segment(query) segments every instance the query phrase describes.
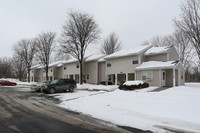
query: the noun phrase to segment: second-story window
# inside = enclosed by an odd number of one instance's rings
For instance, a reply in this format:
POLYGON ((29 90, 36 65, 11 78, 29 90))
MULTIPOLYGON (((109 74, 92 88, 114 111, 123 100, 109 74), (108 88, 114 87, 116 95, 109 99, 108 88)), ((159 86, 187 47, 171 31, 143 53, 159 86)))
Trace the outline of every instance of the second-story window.
POLYGON ((51 72, 53 72, 53 69, 51 69, 51 72))
POLYGON ((76 66, 76 68, 79 68, 79 63, 77 63, 76 66))
POLYGON ((66 70, 66 66, 65 65, 64 70, 66 70))
POLYGON ((107 61, 107 67, 111 67, 112 63, 111 61, 107 61))
POLYGON ((136 55, 134 58, 133 56, 132 64, 138 64, 138 57, 136 55))

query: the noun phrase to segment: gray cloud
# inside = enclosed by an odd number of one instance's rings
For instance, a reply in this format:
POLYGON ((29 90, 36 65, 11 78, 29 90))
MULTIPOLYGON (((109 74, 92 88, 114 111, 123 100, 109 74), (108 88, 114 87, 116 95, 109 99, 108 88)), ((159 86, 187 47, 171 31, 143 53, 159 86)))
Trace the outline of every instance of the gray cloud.
POLYGON ((0 57, 7 56, 12 56, 12 45, 22 38, 31 38, 35 36, 42 31, 55 31, 59 35, 63 24, 66 19, 67 13, 70 9, 77 9, 81 11, 86 11, 93 15, 102 30, 102 38, 106 37, 110 32, 116 32, 119 36, 125 48, 132 47, 138 45, 142 42, 151 38, 157 35, 165 35, 170 34, 173 30, 172 22, 172 18, 177 17, 180 12, 179 8, 180 4, 183 0, 61 0, 57 1, 53 0, 17 0, 19 1, 11 0, 1 0, 0 5, 0 43, 1 47, 0 52, 0 57))

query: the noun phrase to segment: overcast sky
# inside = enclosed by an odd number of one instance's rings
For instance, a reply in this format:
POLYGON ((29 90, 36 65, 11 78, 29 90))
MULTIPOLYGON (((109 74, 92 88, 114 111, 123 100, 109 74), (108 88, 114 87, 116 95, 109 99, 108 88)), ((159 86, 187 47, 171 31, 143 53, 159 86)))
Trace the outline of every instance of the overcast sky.
POLYGON ((116 32, 119 36, 124 48, 129 48, 140 45, 143 41, 148 40, 155 36, 160 35, 167 35, 173 33, 173 23, 172 18, 178 17, 180 13, 180 4, 185 0, 0 0, 0 57, 8 56, 12 57, 13 50, 12 49, 14 44, 21 39, 28 39, 34 37, 41 32, 46 31, 53 31, 57 33, 57 36, 59 36, 63 24, 67 17, 67 13, 70 9, 74 9, 82 11, 86 11, 92 15, 93 15, 95 19, 102 31, 101 37, 104 38, 112 32, 116 32))

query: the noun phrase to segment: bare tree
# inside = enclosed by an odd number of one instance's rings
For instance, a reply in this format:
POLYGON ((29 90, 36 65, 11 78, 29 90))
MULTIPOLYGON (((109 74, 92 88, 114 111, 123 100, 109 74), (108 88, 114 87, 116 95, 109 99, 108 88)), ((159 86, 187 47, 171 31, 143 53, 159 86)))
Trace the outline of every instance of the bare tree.
POLYGON ((68 21, 66 21, 64 27, 63 25, 63 30, 61 36, 61 48, 63 53, 69 53, 75 58, 79 61, 80 67, 80 84, 84 83, 83 82, 83 66, 82 68, 85 52, 88 46, 92 43, 94 43, 99 39, 100 31, 98 24, 95 21, 93 17, 94 16, 89 15, 88 13, 76 11, 70 11, 68 14, 68 21))
POLYGON ((191 45, 190 40, 187 35, 183 32, 179 30, 177 30, 172 34, 171 39, 172 37, 172 44, 174 45, 179 56, 179 58, 184 67, 186 68, 188 64, 192 62, 191 61, 194 55, 194 47, 191 45))
POLYGON ((25 64, 28 75, 28 82, 30 82, 30 72, 32 64, 33 59, 36 52, 36 44, 33 42, 35 41, 23 39, 19 41, 18 41, 14 48, 15 54, 19 56, 23 59, 23 61, 25 64))
POLYGON ((13 58, 12 61, 13 59, 12 64, 14 73, 17 78, 21 81, 22 81, 22 79, 24 76, 26 71, 26 67, 23 59, 23 56, 15 54, 14 54, 13 58))
POLYGON ((175 19, 174 21, 176 28, 180 30, 186 34, 189 38, 191 43, 192 43, 195 48, 198 55, 199 61, 200 59, 200 0, 187 0, 186 3, 182 4, 181 9, 180 19, 175 19))
POLYGON ((168 36, 156 36, 151 39, 150 43, 154 46, 158 47, 167 46, 171 46, 172 44, 172 39, 170 35, 166 35, 168 36))
POLYGON ((55 48, 55 43, 56 33, 52 32, 45 32, 47 33, 42 33, 38 35, 39 36, 35 39, 36 47, 36 56, 35 56, 39 63, 43 66, 44 66, 46 74, 46 80, 49 80, 48 76, 48 72, 50 57, 52 53, 55 48))
POLYGON ((12 75, 12 67, 11 62, 12 64, 11 58, 7 57, 2 57, 4 58, 0 58, 0 78, 10 78, 12 75))
POLYGON ((146 40, 147 41, 143 41, 141 44, 141 46, 150 45, 151 43, 150 42, 146 40))
POLYGON ((121 45, 121 41, 120 43, 119 38, 116 34, 116 32, 115 34, 114 32, 110 34, 109 37, 104 40, 104 42, 101 47, 101 53, 106 54, 108 55, 118 51, 121 50, 122 46, 121 45))

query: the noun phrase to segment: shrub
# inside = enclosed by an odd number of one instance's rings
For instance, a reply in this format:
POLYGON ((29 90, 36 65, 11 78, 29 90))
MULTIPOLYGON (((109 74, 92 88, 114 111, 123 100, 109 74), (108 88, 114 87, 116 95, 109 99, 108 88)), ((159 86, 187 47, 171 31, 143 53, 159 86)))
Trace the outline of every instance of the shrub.
POLYGON ((141 84, 141 83, 137 85, 128 85, 120 84, 118 88, 121 90, 133 90, 145 88, 149 87, 149 85, 150 84, 146 83, 141 84))
MULTIPOLYGON (((100 84, 105 85, 106 85, 106 81, 101 81, 100 84)), ((108 85, 112 85, 112 82, 108 81, 108 85)))

